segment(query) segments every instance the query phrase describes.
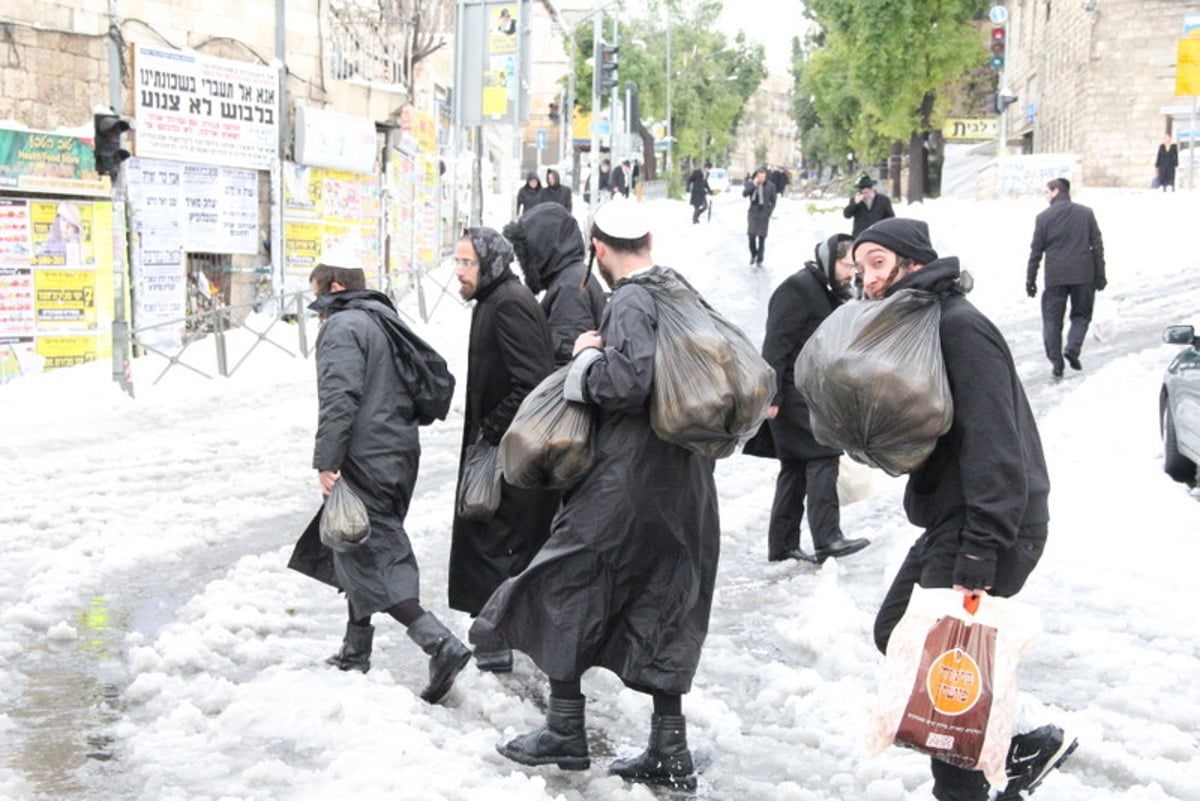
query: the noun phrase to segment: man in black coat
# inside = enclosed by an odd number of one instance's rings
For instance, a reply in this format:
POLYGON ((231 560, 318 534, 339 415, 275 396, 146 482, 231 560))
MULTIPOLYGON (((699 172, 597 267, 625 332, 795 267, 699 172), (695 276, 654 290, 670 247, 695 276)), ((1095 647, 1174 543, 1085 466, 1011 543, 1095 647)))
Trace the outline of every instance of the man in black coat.
MULTIPOLYGON (((930 242, 926 223, 911 219, 891 219, 874 224, 855 239, 854 258, 863 275, 865 296, 876 301, 907 288, 929 292, 941 299, 939 338, 953 404, 953 424, 939 439, 926 462, 910 474, 904 500, 908 521, 924 530, 906 556, 882 602, 875 623, 875 642, 884 653, 893 630, 905 613, 914 587, 957 589, 968 597, 985 593, 1006 598, 1019 592, 1041 557, 1047 539, 1049 479, 1036 422, 1005 339, 996 326, 967 300, 957 257, 939 258, 930 242)), ((1074 749, 1075 741, 1055 725, 1014 736, 1008 764, 1009 782, 998 798, 1017 800, 1019 791, 1032 789, 1074 749)), ((941 801, 985 801, 990 786, 982 774, 932 758, 933 796, 941 801)))
POLYGON ((420 693, 423 699, 434 704, 448 692, 458 673, 470 659, 470 650, 431 613, 424 610, 418 600, 419 578, 417 562, 403 524, 417 475, 420 447, 412 393, 399 370, 387 329, 405 328, 388 297, 366 289, 362 269, 321 265, 314 269, 309 280, 317 299, 311 306, 323 319, 316 343, 319 413, 313 460, 321 492, 327 497, 337 482, 346 481, 366 506, 371 530, 366 540, 350 551, 334 551, 323 544, 318 537, 319 513, 296 545, 289 567, 345 591, 349 615, 342 649, 326 662, 343 670, 369 671, 374 629, 369 620, 374 613, 384 611, 406 627, 408 635, 430 656, 430 684, 420 693))
POLYGON ((856 184, 857 192, 851 199, 843 212, 845 218, 853 219, 852 236, 856 236, 872 224, 895 216, 890 198, 886 195, 881 195, 874 189, 876 182, 864 173, 856 184))
POLYGON ((768 560, 796 559, 815 563, 855 553, 869 545, 869 539, 845 539, 841 530, 837 485, 840 450, 819 444, 812 434, 808 408, 795 384, 794 364, 802 348, 824 319, 850 297, 855 267, 850 253, 851 237, 838 233, 815 247, 815 258, 781 284, 770 297, 762 355, 775 371, 778 385, 775 397, 767 412, 768 422, 743 450, 752 455, 772 455, 781 462, 768 533, 768 560), (811 555, 800 549, 800 527, 807 497, 809 504, 809 524, 815 550, 811 555), (764 454, 759 443, 770 439, 772 451, 764 454))
POLYGON ((1166 134, 1156 153, 1155 167, 1158 184, 1164 192, 1169 188, 1173 193, 1175 190, 1175 176, 1178 163, 1178 147, 1173 143, 1171 134, 1166 134))
POLYGON ((651 427, 649 406, 654 373, 659 311, 650 289, 627 278, 636 272, 668 270, 652 263, 650 234, 637 204, 616 200, 599 208, 590 234, 601 274, 613 291, 599 330, 580 335, 564 391, 564 399, 586 404, 595 411, 595 462, 590 472, 567 494, 554 523, 551 537, 524 572, 500 586, 471 628, 471 641, 481 648, 498 636, 529 655, 551 681, 546 726, 502 744, 499 752, 518 763, 581 770, 590 766, 580 679, 594 665, 614 671, 626 686, 654 697, 649 746, 640 756, 613 761, 608 770, 629 780, 689 789, 697 786, 681 699, 690 689, 707 632, 719 553, 720 529, 713 459, 659 438, 651 427))
POLYGON ((687 182, 687 188, 689 192, 690 202, 694 209, 692 223, 697 224, 701 215, 709 203, 708 197, 714 193, 706 181, 712 166, 710 162, 706 161, 702 168, 695 169, 690 175, 687 182))
POLYGON ((533 208, 518 221, 505 226, 504 235, 512 245, 528 288, 535 296, 542 293, 541 306, 549 323, 555 367, 571 361, 575 342, 579 334, 598 329, 606 300, 598 280, 592 278, 588 269, 581 230, 575 218, 563 207, 551 202, 533 208))
MULTIPOLYGON (((469 342, 465 416, 461 453, 480 440, 497 447, 525 397, 552 371, 553 361, 550 333, 546 318, 534 297, 511 270, 513 248, 501 234, 490 228, 469 228, 456 245, 456 274, 463 299, 474 301, 469 342)), ((502 480, 502 499, 491 520, 469 520, 456 513, 453 523, 448 582, 449 606, 476 616, 496 587, 525 568, 549 535, 549 527, 560 497, 557 492, 521 489, 502 480)), ((498 642, 495 648, 475 652, 479 669, 504 672, 511 669, 512 657, 506 646, 498 642)), ((460 490, 465 460, 460 458, 460 490)))
POLYGON ((759 167, 751 178, 746 179, 742 196, 751 198, 747 213, 748 235, 751 267, 762 267, 765 251, 765 242, 769 229, 770 219, 776 204, 776 192, 774 184, 768 180, 768 174, 765 167, 759 167))
POLYGON ((1048 181, 1046 192, 1050 207, 1037 215, 1028 264, 1026 290, 1030 298, 1037 296, 1037 273, 1044 253, 1045 257, 1044 287, 1041 304, 1045 353, 1052 364, 1052 374, 1055 379, 1062 378, 1065 359, 1074 370, 1082 370, 1080 355, 1093 312, 1095 293, 1104 290, 1107 284, 1102 237, 1094 214, 1090 208, 1073 202, 1070 197, 1070 183, 1065 177, 1048 181), (1063 327, 1068 299, 1070 303, 1070 322, 1065 349, 1063 345, 1063 327))

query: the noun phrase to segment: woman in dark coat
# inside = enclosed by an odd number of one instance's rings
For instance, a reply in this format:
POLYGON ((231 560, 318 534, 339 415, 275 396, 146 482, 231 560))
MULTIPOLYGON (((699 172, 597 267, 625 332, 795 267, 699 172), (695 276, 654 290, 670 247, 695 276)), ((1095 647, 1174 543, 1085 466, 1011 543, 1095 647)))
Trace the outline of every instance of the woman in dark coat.
POLYGON ((1155 164, 1157 177, 1159 185, 1165 192, 1169 186, 1171 191, 1175 191, 1175 175, 1178 162, 1178 147, 1172 142, 1172 138, 1168 133, 1164 138, 1157 151, 1155 164))
POLYGON ((768 533, 768 560, 775 561, 794 559, 819 563, 830 557, 846 556, 868 546, 867 539, 846 540, 841 531, 837 485, 840 450, 819 444, 812 434, 808 408, 795 384, 794 365, 801 350, 823 321, 850 296, 854 270, 849 254, 852 238, 841 233, 816 246, 815 260, 783 281, 770 298, 762 355, 774 369, 778 383, 776 396, 768 412, 769 421, 743 451, 751 455, 773 456, 781 461, 768 533), (800 549, 800 528, 807 500, 814 550, 811 555, 800 549))
POLYGON ((542 190, 539 203, 554 203, 562 206, 570 212, 572 206, 572 197, 571 188, 562 184, 559 173, 553 169, 548 169, 546 173, 546 182, 542 190))
POLYGON ((513 246, 528 288, 536 295, 543 293, 541 305, 549 324, 556 367, 570 362, 576 339, 580 333, 598 329, 606 300, 598 280, 589 275, 581 230, 578 223, 565 208, 548 203, 537 206, 524 215, 519 222, 507 224, 503 233, 513 246))
POLYGON ((765 250, 765 240, 768 233, 770 218, 776 204, 776 191, 774 185, 768 180, 766 167, 759 167, 751 179, 747 179, 744 187, 743 196, 751 198, 748 210, 748 233, 751 267, 762 267, 765 250))
MULTIPOLYGON (((549 327, 536 299, 509 268, 514 254, 509 242, 491 228, 471 228, 456 247, 460 265, 457 270, 463 297, 475 301, 469 338, 465 417, 461 454, 480 439, 497 446, 525 397, 553 370, 549 327), (473 267, 463 263, 477 261, 473 267)), ((456 513, 453 524, 448 581, 449 606, 476 616, 499 583, 523 570, 549 535, 549 527, 559 501, 558 492, 521 489, 503 481, 501 502, 493 518, 482 521, 465 519, 456 513)), ((498 648, 493 666, 490 653, 476 653, 477 663, 483 669, 511 669, 511 655, 498 648)))
POLYGON ((320 513, 312 520, 296 547, 288 566, 346 592, 348 621, 342 649, 326 662, 343 670, 369 671, 374 629, 369 620, 374 613, 386 612, 407 628, 408 635, 430 656, 430 682, 421 695, 432 704, 443 698, 471 653, 434 615, 419 604, 419 572, 404 522, 418 470, 420 447, 412 394, 398 368, 389 331, 405 327, 387 296, 366 289, 362 270, 321 265, 313 271, 311 282, 317 299, 311 306, 323 319, 316 343, 319 413, 313 461, 323 492, 328 494, 336 482, 346 481, 366 506, 371 530, 367 539, 350 551, 333 551, 322 543, 318 533, 320 513))

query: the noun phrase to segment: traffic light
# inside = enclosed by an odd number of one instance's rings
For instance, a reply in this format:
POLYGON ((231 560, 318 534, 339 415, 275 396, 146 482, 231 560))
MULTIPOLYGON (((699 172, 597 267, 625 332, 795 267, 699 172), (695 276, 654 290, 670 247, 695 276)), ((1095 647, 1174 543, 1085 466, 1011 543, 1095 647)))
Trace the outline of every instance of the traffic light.
POLYGON ((131 156, 130 152, 121 148, 121 135, 132 128, 130 123, 116 114, 94 114, 94 135, 93 146, 96 172, 102 175, 108 175, 111 179, 116 180, 122 162, 131 156))
POLYGON ((1003 26, 994 26, 991 31, 991 43, 990 47, 992 55, 990 61, 990 68, 997 70, 1001 70, 1005 67, 1006 51, 1006 28, 1003 26))
POLYGON ((619 47, 601 42, 599 47, 598 84, 598 93, 604 93, 619 86, 618 67, 617 59, 619 47))
POLYGON ((993 93, 993 110, 999 114, 1003 114, 1008 106, 1017 101, 1018 98, 1015 96, 1007 95, 1000 92, 993 93))

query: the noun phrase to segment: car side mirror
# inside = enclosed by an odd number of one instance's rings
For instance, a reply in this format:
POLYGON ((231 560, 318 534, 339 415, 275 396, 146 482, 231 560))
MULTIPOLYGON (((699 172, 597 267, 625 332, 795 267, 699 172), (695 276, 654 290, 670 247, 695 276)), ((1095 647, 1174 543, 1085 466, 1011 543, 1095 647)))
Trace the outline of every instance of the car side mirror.
POLYGON ((1164 331, 1162 337, 1163 342, 1167 344, 1194 346, 1196 342, 1194 327, 1190 325, 1177 325, 1167 327, 1164 331))

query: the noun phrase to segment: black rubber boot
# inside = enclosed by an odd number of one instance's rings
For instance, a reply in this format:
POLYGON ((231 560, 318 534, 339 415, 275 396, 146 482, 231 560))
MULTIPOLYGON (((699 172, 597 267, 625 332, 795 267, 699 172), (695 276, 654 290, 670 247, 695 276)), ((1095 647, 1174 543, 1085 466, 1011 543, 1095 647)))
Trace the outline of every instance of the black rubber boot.
POLYGON ((551 696, 546 716, 546 725, 534 731, 520 735, 507 742, 497 746, 499 753, 511 760, 521 764, 534 766, 553 764, 564 770, 586 770, 590 765, 584 721, 585 698, 571 699, 562 699, 551 696))
POLYGON ((648 748, 641 754, 633 758, 615 760, 609 767, 609 773, 620 776, 627 780, 684 790, 694 790, 697 784, 692 757, 686 740, 686 718, 682 715, 653 715, 648 748))
POLYGON ((510 673, 513 668, 513 655, 510 648, 505 648, 483 652, 477 649, 474 654, 477 667, 480 671, 496 673, 510 673))
POLYGON ((408 626, 407 634, 430 657, 429 670, 429 684, 420 693, 421 698, 431 704, 437 703, 449 692, 458 674, 470 660, 471 651, 429 611, 408 626))
POLYGON ((348 622, 346 628, 341 651, 325 660, 326 664, 337 667, 342 671, 355 670, 365 673, 369 672, 374 630, 374 625, 358 626, 348 622))

